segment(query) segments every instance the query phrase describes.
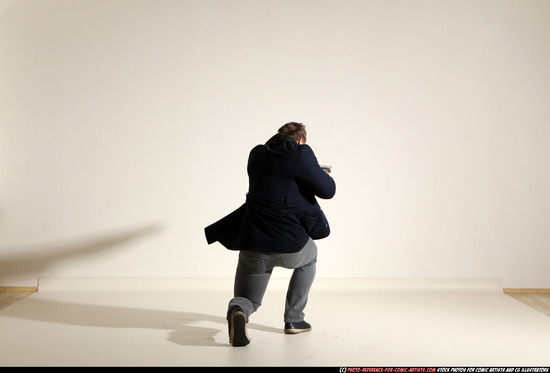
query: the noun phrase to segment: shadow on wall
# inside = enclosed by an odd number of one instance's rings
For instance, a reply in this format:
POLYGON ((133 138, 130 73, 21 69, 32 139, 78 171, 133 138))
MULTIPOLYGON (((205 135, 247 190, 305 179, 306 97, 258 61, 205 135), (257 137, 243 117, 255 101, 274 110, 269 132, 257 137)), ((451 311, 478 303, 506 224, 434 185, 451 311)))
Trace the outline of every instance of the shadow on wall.
POLYGON ((37 278, 43 275, 45 271, 53 265, 63 261, 77 257, 88 258, 101 255, 108 251, 125 246, 131 242, 160 232, 163 228, 155 223, 144 227, 136 228, 119 232, 79 241, 60 244, 36 247, 16 247, 0 248, 0 278, 0 282, 15 278, 20 278, 23 276, 32 276, 37 278), (3 256, 1 253, 10 253, 3 256))

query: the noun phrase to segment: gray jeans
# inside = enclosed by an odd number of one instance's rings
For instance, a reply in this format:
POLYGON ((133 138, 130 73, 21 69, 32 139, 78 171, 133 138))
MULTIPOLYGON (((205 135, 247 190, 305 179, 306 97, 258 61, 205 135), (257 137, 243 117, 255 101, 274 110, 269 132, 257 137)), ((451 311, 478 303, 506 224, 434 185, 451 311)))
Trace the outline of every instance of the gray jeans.
POLYGON ((260 307, 265 292, 274 267, 281 267, 294 270, 289 283, 286 298, 284 318, 284 322, 297 322, 305 320, 303 311, 307 303, 308 295, 315 277, 317 256, 317 247, 314 240, 310 239, 298 253, 272 253, 253 251, 240 251, 234 286, 234 297, 229 303, 229 309, 234 306, 239 306, 248 317, 260 307))

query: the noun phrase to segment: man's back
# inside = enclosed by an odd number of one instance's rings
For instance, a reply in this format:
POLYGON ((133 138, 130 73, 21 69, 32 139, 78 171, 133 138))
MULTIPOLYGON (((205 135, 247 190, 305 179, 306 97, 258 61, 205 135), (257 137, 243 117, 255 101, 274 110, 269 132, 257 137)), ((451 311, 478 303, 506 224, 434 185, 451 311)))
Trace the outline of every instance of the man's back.
POLYGON ((294 252, 300 250, 310 237, 302 223, 302 217, 307 210, 317 206, 311 199, 315 194, 323 198, 330 198, 334 195, 335 187, 334 181, 320 167, 311 148, 306 145, 300 145, 293 139, 285 135, 277 134, 270 139, 265 145, 256 146, 250 153, 248 165, 249 187, 245 212, 246 226, 244 238, 247 246, 250 250, 284 252, 294 252))

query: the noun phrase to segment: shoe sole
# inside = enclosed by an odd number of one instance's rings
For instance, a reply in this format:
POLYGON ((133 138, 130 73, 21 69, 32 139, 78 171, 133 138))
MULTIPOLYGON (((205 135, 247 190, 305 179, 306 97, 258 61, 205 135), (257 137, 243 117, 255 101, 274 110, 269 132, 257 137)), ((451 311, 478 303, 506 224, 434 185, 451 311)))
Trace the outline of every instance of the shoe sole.
POLYGON ((312 328, 308 328, 304 329, 285 329, 284 332, 286 334, 298 334, 308 332, 312 330, 312 328))
POLYGON ((230 343, 232 346, 239 347, 248 345, 250 343, 250 339, 248 337, 246 327, 246 316, 242 311, 237 311, 232 313, 231 318, 230 343))

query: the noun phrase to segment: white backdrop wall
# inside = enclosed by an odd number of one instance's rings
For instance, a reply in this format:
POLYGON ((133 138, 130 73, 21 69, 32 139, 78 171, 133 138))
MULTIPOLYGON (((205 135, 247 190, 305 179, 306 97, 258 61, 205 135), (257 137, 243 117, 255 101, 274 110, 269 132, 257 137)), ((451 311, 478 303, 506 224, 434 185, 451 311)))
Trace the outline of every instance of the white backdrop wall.
POLYGON ((550 1, 520 0, 106 0, 13 0, 0 3, 0 285, 35 285, 38 277, 232 277, 238 254, 205 242, 203 228, 243 203, 247 187, 246 162, 250 148, 267 140, 286 121, 301 121, 308 127, 308 140, 321 163, 332 164, 338 192, 332 201, 320 201, 331 222, 333 234, 319 243, 318 277, 433 278, 503 278, 505 287, 550 287, 550 154, 550 1))

